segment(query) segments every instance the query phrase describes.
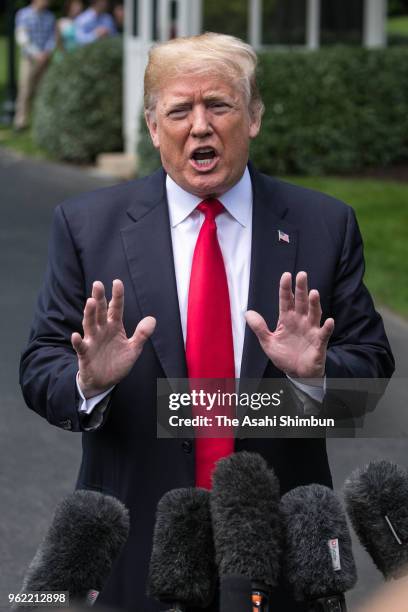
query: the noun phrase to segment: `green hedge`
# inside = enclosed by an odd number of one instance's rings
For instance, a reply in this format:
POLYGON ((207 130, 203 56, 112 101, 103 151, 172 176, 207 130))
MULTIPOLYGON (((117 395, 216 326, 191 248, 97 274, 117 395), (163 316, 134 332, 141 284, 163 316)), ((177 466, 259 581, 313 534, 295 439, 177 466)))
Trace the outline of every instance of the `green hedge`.
MULTIPOLYGON (((275 174, 293 173, 310 175, 353 172, 369 167, 385 166, 408 161, 408 48, 403 47, 377 50, 337 47, 313 52, 297 51, 270 52, 261 54, 259 83, 266 108, 260 135, 251 145, 251 158, 263 172, 275 174)), ((145 151, 141 159, 141 173, 146 174, 157 166, 157 157, 145 155, 149 146, 145 130, 140 147, 145 151)))
POLYGON ((138 176, 145 176, 155 171, 161 164, 160 155, 157 149, 154 148, 148 131, 143 112, 140 118, 140 135, 137 148, 137 157, 138 161, 137 166, 137 170, 138 176))
POLYGON ((99 153, 123 150, 122 130, 122 39, 118 37, 110 37, 80 48, 61 57, 56 55, 44 77, 35 102, 33 118, 33 135, 35 143, 57 159, 80 163, 92 162, 99 153))

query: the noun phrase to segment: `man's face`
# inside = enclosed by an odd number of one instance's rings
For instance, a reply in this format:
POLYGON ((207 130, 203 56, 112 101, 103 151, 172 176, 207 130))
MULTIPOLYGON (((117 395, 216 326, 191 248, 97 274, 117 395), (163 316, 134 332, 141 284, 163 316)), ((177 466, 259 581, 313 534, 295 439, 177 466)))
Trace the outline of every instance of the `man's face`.
POLYGON ((154 113, 147 113, 147 122, 154 146, 160 150, 163 167, 175 182, 187 191, 200 197, 219 196, 233 186, 242 177, 248 158, 249 140, 259 134, 260 120, 251 119, 244 94, 233 82, 224 80, 219 76, 188 75, 175 78, 164 84, 159 93, 156 109, 154 113))

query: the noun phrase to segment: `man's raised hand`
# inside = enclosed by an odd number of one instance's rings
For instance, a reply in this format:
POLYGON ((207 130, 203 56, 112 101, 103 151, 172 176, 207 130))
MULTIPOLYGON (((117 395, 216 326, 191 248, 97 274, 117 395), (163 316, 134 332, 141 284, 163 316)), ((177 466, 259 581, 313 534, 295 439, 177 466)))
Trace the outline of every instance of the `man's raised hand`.
POLYGON ((129 372, 142 351, 144 343, 152 335, 157 321, 152 317, 146 317, 140 321, 131 337, 127 337, 123 324, 124 294, 124 287, 121 280, 115 279, 112 285, 112 298, 108 306, 105 294, 105 289, 103 283, 99 281, 94 282, 92 288, 92 297, 88 298, 85 306, 82 324, 84 334, 83 339, 78 332, 74 332, 71 337, 71 343, 77 354, 79 366, 79 384, 85 397, 89 398, 103 392, 110 387, 120 382, 129 372))
POLYGON ((295 295, 292 291, 291 273, 286 272, 281 276, 279 291, 279 318, 275 332, 271 332, 262 316, 254 311, 248 311, 245 316, 248 325, 256 335, 265 353, 277 368, 293 378, 319 378, 324 376, 327 345, 334 328, 334 322, 333 318, 328 318, 320 328, 320 322, 322 313, 319 294, 317 290, 308 291, 307 272, 299 272, 296 277, 295 295))

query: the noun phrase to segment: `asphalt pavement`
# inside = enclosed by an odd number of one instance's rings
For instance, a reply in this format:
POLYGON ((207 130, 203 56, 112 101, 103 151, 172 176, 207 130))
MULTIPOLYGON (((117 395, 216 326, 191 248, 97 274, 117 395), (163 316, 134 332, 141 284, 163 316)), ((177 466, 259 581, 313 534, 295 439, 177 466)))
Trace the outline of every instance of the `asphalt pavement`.
MULTIPOLYGON (((1 394, 0 445, 0 611, 8 610, 8 594, 18 592, 24 572, 49 524, 57 502, 73 490, 80 459, 81 436, 51 426, 25 406, 18 383, 18 365, 20 353, 26 342, 36 297, 43 275, 47 252, 49 226, 53 209, 60 202, 73 195, 114 183, 113 179, 74 167, 24 159, 0 149, 0 219, 2 288, 0 296, 1 322, 0 382, 1 394)), ((341 488, 345 478, 352 470, 372 460, 383 458, 408 466, 408 440, 404 438, 346 439, 328 440, 329 455, 336 488, 341 488)), ((408 377, 408 323, 390 313, 383 311, 384 321, 397 363, 397 376, 408 377)), ((349 596, 350 610, 379 584, 383 581, 368 556, 358 543, 353 542, 359 577, 358 585, 349 596)))

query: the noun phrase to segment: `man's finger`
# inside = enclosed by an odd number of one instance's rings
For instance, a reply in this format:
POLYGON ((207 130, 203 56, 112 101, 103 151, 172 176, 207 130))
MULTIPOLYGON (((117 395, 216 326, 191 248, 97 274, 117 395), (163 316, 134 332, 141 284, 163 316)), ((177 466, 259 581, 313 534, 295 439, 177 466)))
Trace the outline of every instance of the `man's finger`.
POLYGON ((323 343, 327 344, 332 334, 334 329, 335 323, 333 318, 327 318, 320 330, 320 337, 323 343))
POLYGON ((153 333, 156 326, 156 318, 149 316, 143 319, 139 322, 131 339, 135 346, 141 350, 144 344, 147 340, 153 333))
POLYGON ((280 314, 294 309, 294 296, 292 290, 292 276, 290 272, 286 272, 281 275, 279 290, 279 310, 280 314))
POLYGON ((86 350, 86 345, 83 341, 83 339, 79 333, 77 332, 73 332, 71 336, 71 343, 74 349, 78 355, 83 355, 86 350))
POLYGON ((108 316, 110 320, 121 322, 123 318, 124 304, 124 285, 120 279, 114 279, 112 285, 112 298, 109 304, 108 316))
POLYGON ((267 340, 271 334, 271 333, 263 317, 258 313, 254 311, 250 310, 245 313, 245 318, 248 325, 258 338, 259 342, 263 342, 267 340))
POLYGON ((319 292, 316 290, 311 290, 309 293, 309 303, 308 314, 309 320, 312 326, 320 326, 320 322, 322 314, 319 292))
POLYGON ((100 281, 94 281, 92 288, 92 296, 95 300, 96 304, 96 321, 97 325, 102 326, 106 325, 107 319, 107 304, 105 294, 105 289, 103 283, 100 281))
POLYGON ((93 336, 97 333, 96 316, 96 301, 92 298, 88 298, 85 307, 84 312, 83 323, 82 321, 83 326, 84 334, 89 336, 93 336))
POLYGON ((306 272, 302 271, 297 274, 296 278, 295 295, 295 310, 297 314, 304 315, 308 314, 309 301, 308 294, 308 289, 307 276, 306 272))

